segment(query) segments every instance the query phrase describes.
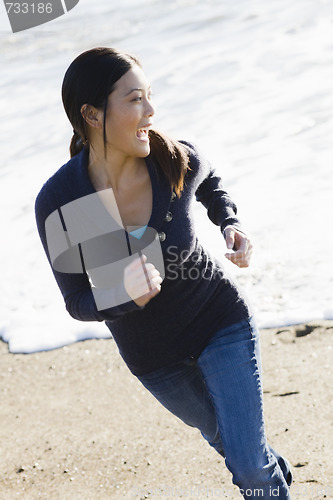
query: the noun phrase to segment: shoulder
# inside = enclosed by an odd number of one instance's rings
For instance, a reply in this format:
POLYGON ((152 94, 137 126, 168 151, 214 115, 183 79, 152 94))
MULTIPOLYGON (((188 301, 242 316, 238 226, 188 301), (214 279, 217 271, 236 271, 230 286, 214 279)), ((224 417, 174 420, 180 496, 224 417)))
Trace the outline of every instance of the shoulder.
POLYGON ((35 202, 35 210, 36 216, 43 214, 44 218, 58 208, 76 198, 80 197, 80 191, 82 188, 82 184, 86 183, 84 172, 83 163, 85 160, 82 154, 80 153, 61 166, 44 184, 37 195, 35 202))
POLYGON ((201 180, 207 175, 210 169, 210 165, 203 153, 197 145, 189 141, 179 140, 179 142, 186 148, 189 156, 189 165, 190 169, 188 173, 188 177, 195 177, 201 180))
POLYGON ((198 164, 199 167, 202 167, 209 163, 208 162, 204 154, 198 145, 192 142, 182 140, 177 141, 182 144, 186 149, 189 155, 190 163, 193 164, 198 164))
POLYGON ((188 141, 181 139, 183 140, 178 140, 178 141, 187 151, 190 157, 190 158, 195 157, 197 157, 197 159, 200 155, 199 149, 197 145, 192 142, 188 141))

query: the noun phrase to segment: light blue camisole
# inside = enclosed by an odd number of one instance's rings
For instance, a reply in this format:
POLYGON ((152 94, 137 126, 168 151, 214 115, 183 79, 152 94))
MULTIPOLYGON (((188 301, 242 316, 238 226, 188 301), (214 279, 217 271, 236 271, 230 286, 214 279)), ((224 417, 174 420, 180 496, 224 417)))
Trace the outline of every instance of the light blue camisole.
POLYGON ((146 225, 130 232, 131 236, 134 236, 135 238, 140 239, 143 235, 147 227, 147 225, 146 225))

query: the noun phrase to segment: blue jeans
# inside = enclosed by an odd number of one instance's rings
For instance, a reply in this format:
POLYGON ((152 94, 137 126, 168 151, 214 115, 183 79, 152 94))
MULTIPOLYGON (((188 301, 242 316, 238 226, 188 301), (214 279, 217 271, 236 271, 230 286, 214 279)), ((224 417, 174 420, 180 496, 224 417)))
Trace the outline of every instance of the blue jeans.
POLYGON ((197 359, 189 358, 172 365, 138 377, 141 382, 157 399, 162 405, 188 425, 198 428, 203 436, 216 451, 225 458, 225 462, 233 477, 233 483, 239 487, 241 493, 246 500, 259 499, 290 499, 289 489, 292 479, 289 463, 268 445, 264 428, 259 335, 254 320, 250 318, 218 331, 211 339, 206 347, 197 359))

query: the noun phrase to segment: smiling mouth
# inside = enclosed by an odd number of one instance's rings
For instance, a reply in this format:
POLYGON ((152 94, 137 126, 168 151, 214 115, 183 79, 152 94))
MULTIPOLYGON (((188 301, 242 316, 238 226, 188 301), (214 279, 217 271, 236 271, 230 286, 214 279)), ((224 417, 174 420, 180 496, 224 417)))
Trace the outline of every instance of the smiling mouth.
POLYGON ((143 127, 145 128, 138 129, 136 133, 136 136, 139 140, 144 141, 148 141, 149 139, 148 132, 150 127, 143 127))

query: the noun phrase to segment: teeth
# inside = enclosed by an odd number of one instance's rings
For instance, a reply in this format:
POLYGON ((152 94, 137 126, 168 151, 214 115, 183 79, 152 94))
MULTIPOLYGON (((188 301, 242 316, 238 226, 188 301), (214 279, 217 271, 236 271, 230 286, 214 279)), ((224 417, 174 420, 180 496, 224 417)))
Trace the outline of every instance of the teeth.
POLYGON ((148 133, 147 129, 138 129, 137 132, 137 136, 138 138, 147 137, 148 133))

